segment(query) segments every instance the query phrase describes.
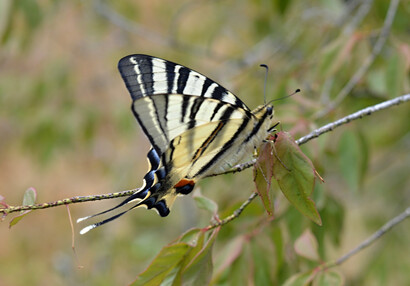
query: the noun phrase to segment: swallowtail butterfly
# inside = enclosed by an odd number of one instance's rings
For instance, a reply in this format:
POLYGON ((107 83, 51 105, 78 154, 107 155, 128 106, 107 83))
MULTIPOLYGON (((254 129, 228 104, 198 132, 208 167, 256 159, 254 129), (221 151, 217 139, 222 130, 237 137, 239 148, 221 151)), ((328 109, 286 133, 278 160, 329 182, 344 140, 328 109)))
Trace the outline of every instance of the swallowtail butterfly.
POLYGON ((244 156, 252 154, 255 148, 259 146, 269 133, 273 118, 273 105, 262 105, 252 111, 237 97, 219 84, 199 73, 176 63, 147 55, 137 54, 123 57, 118 64, 118 68, 132 99, 132 112, 152 145, 148 155, 149 169, 143 180, 143 186, 137 191, 115 207, 95 215, 79 219, 77 222, 126 206, 126 210, 114 215, 107 219, 84 228, 80 233, 85 233, 94 228, 117 218, 128 211, 141 206, 154 209, 163 217, 167 216, 176 196, 189 194, 198 180, 204 177, 226 171, 242 160, 244 156))

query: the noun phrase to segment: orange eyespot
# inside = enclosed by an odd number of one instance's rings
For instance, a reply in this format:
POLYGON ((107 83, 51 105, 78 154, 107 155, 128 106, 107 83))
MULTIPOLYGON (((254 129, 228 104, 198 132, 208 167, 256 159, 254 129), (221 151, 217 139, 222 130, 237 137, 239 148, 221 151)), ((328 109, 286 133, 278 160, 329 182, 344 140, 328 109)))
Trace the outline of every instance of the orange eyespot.
POLYGON ((195 181, 193 180, 185 179, 185 178, 181 180, 173 187, 176 188, 180 188, 188 185, 193 186, 195 185, 195 181))

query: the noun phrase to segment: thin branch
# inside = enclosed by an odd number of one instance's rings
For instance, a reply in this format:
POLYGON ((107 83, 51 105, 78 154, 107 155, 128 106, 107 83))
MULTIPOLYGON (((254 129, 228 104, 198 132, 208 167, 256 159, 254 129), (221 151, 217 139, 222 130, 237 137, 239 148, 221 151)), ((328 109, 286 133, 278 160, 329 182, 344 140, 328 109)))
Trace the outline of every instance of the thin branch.
POLYGON ((237 209, 232 214, 221 220, 204 228, 207 231, 226 224, 239 217, 240 215, 247 206, 251 203, 253 199, 257 197, 259 195, 255 192, 253 192, 247 200, 237 209))
POLYGON ((389 221, 368 238, 362 242, 356 247, 350 251, 346 254, 334 261, 325 264, 320 267, 326 269, 332 267, 338 266, 344 262, 352 256, 356 254, 363 249, 369 246, 389 231, 394 227, 406 219, 410 217, 410 206, 405 211, 400 214, 389 221))
POLYGON ((307 135, 296 140, 297 145, 301 145, 327 132, 331 131, 337 127, 348 123, 354 120, 364 118, 362 117, 367 116, 379 111, 386 109, 395 105, 401 104, 410 100, 410 93, 405 95, 401 96, 366 108, 352 114, 344 117, 336 121, 323 126, 315 130, 307 135))
POLYGON ((315 116, 317 118, 323 117, 331 111, 345 99, 347 95, 351 92, 354 87, 361 79, 368 70, 371 65, 375 59, 381 51, 389 35, 390 31, 397 9, 400 0, 391 0, 390 4, 384 23, 382 30, 375 44, 371 54, 367 57, 363 64, 350 79, 349 81, 338 94, 332 102, 324 109, 318 112, 315 116))
POLYGON ((345 35, 349 35, 353 33, 353 32, 360 23, 366 16, 368 14, 373 3, 373 0, 363 0, 361 4, 355 15, 354 15, 352 19, 346 26, 343 30, 343 34, 345 35))
MULTIPOLYGON (((296 144, 301 145, 323 134, 352 121, 372 114, 375 112, 406 102, 410 100, 410 93, 381 103, 361 110, 317 129, 307 135, 296 140, 296 144)), ((138 189, 129 190, 120 192, 99 195, 83 196, 78 196, 52 202, 33 205, 19 206, 10 206, 0 207, 0 213, 3 213, 3 217, 10 213, 28 210, 44 209, 58 206, 99 200, 116 198, 128 196, 138 191, 138 189)), ((255 164, 256 160, 255 158, 254 160, 235 166, 230 170, 223 173, 216 174, 212 176, 238 172, 251 167, 255 164)), ((252 201, 254 195, 253 193, 248 200, 252 201)), ((245 208, 249 202, 242 208, 245 208)))
POLYGON ((95 11, 115 25, 126 31, 131 33, 136 34, 146 39, 151 41, 156 44, 167 46, 171 45, 172 41, 168 38, 161 35, 140 25, 135 22, 129 20, 109 7, 104 1, 100 0, 96 0, 93 2, 95 9, 95 11))
POLYGON ((33 205, 17 206, 8 206, 0 209, 0 213, 6 215, 10 213, 15 212, 30 210, 44 209, 64 205, 94 201, 100 200, 117 198, 131 195, 139 189, 134 189, 132 190, 128 190, 120 192, 104 194, 99 195, 83 196, 79 196, 58 200, 53 202, 37 204, 33 205))

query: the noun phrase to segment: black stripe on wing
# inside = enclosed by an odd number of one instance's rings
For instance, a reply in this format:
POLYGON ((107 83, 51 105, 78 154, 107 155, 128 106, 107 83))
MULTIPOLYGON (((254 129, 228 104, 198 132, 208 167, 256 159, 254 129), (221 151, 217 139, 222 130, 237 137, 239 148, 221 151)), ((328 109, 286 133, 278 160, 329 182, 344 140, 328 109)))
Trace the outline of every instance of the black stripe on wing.
POLYGON ((226 142, 218 153, 206 164, 192 177, 196 177, 200 176, 205 173, 212 167, 215 165, 215 164, 232 145, 246 127, 250 120, 249 118, 245 117, 242 123, 238 129, 232 137, 226 142))
POLYGON ((185 94, 213 98, 239 107, 249 111, 249 109, 240 99, 223 87, 214 81, 193 70, 178 64, 158 58, 146 55, 137 54, 127 56, 121 59, 118 64, 118 68, 127 88, 130 93, 133 100, 146 96, 161 94, 185 94))

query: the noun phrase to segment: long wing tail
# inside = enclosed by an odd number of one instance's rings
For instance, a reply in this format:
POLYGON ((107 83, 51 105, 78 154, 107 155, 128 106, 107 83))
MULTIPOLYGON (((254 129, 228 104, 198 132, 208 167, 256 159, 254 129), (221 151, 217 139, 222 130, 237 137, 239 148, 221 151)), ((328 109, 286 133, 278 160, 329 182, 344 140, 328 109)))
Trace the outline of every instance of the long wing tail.
POLYGON ((106 219, 83 228, 80 232, 80 234, 84 234, 93 229, 104 224, 116 219, 131 210, 141 206, 145 206, 148 209, 154 208, 163 217, 168 215, 170 211, 166 204, 163 200, 158 201, 157 191, 160 187, 160 183, 155 183, 155 176, 158 180, 164 176, 159 168, 160 164, 160 158, 157 153, 153 148, 148 152, 147 157, 149 164, 149 170, 145 176, 144 175, 143 185, 140 190, 136 192, 114 207, 96 214, 77 219, 77 224, 85 220, 111 212, 125 205, 134 203, 133 206, 106 219))

